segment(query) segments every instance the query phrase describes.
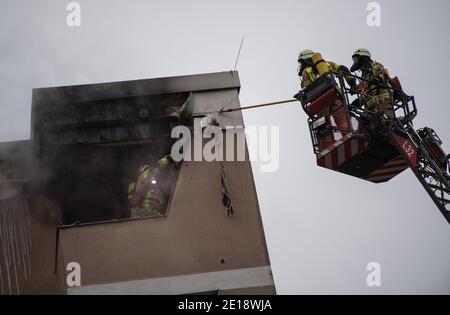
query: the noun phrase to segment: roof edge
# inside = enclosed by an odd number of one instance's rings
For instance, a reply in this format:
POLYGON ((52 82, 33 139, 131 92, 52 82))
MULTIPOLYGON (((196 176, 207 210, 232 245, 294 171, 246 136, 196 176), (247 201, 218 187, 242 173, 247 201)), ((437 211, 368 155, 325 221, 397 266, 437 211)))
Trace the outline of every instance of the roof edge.
POLYGON ((135 97, 146 95, 164 94, 212 90, 234 88, 240 89, 240 83, 238 71, 227 71, 225 72, 220 72, 178 76, 113 82, 54 87, 38 88, 33 89, 33 107, 38 106, 43 103, 47 104, 51 103, 82 102, 96 101, 105 99, 135 97))

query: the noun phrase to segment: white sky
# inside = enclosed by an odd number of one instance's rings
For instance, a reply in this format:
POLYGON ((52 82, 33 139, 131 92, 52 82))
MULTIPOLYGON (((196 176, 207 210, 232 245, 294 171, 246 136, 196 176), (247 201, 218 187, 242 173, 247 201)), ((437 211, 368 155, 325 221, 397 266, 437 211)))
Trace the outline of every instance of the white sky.
MULTIPOLYGON (((115 81, 232 70, 242 35, 245 40, 238 66, 242 86, 240 98, 243 106, 268 101, 290 98, 298 89, 297 64, 296 60, 299 49, 308 48, 321 51, 325 58, 349 66, 353 50, 361 46, 371 49, 375 58, 389 68, 391 74, 399 76, 406 91, 415 95, 419 108, 416 127, 431 126, 444 139, 446 151, 450 151, 449 101, 447 96, 450 68, 449 58, 450 1, 414 1, 400 0, 380 1, 382 12, 382 26, 373 28, 366 25, 366 0, 265 1, 168 0, 156 1, 80 0, 82 24, 78 29, 66 26, 66 6, 69 1, 29 0, 0 0, 0 142, 29 138, 31 99, 31 88, 115 81)), ((407 171, 387 184, 376 185, 316 167, 305 115, 297 103, 269 108, 246 111, 244 115, 246 125, 276 125, 280 127, 280 170, 274 173, 260 173, 258 163, 254 163, 254 173, 277 290, 282 294, 319 293, 450 293, 450 228, 411 172, 407 171), (382 287, 370 289, 366 284, 366 264, 372 261, 381 263, 382 287)))

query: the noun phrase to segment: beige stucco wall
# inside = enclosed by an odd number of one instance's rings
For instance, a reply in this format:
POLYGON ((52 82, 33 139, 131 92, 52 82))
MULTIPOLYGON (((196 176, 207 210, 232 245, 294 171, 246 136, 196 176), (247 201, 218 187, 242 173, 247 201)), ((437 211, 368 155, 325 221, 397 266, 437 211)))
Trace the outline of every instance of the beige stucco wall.
POLYGON ((181 168, 167 218, 145 219, 60 229, 60 242, 59 249, 62 268, 70 262, 75 261, 81 265, 83 285, 172 276, 270 265, 250 166, 250 162, 225 162, 225 168, 235 213, 229 217, 225 215, 221 201, 221 187, 219 171, 219 162, 184 162, 181 168))

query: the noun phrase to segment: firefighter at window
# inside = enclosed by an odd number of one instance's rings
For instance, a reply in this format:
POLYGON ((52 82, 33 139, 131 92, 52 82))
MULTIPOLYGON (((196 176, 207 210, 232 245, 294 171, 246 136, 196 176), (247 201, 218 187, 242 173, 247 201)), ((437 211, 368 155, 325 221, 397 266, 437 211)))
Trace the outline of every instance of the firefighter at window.
POLYGON ((354 72, 360 70, 362 74, 361 76, 363 80, 359 85, 358 89, 362 97, 362 104, 364 104, 366 109, 370 111, 383 113, 390 119, 394 119, 395 116, 392 104, 391 96, 389 92, 389 72, 381 63, 375 62, 371 59, 371 54, 366 48, 360 48, 355 51, 352 57, 354 63, 351 68, 350 71, 354 72))
MULTIPOLYGON (((298 59, 299 64, 298 73, 301 80, 301 88, 304 89, 310 85, 322 74, 328 72, 339 72, 343 73, 345 79, 352 89, 356 90, 356 81, 350 76, 345 74, 351 74, 347 67, 323 60, 320 54, 315 53, 311 50, 304 50, 300 52, 298 59)), ((325 110, 322 115, 326 116, 332 116, 336 125, 339 130, 348 130, 349 128, 346 113, 341 101, 337 101, 325 110)), ((331 130, 331 123, 328 117, 327 122, 320 138, 320 146, 322 150, 327 148, 330 145, 336 141, 331 130)), ((298 98, 298 94, 294 97, 298 98)))
POLYGON ((140 167, 137 173, 137 181, 129 184, 128 191, 128 201, 130 209, 130 217, 132 218, 155 217, 164 215, 167 204, 167 198, 162 190, 160 181, 164 180, 161 172, 173 162, 170 156, 165 155, 159 160, 155 167, 145 164, 140 167))

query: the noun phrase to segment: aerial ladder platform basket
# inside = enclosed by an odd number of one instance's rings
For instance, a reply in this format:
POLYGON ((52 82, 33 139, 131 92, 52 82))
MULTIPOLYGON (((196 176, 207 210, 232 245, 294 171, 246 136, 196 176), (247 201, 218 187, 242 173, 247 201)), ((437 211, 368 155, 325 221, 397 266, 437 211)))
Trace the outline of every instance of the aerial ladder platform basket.
MULTIPOLYGON (((414 97, 406 95, 402 90, 397 78, 390 79, 392 84, 382 87, 389 91, 395 119, 390 119, 381 111, 367 111, 365 104, 367 96, 347 86, 343 72, 327 72, 319 77, 310 85, 299 93, 299 99, 305 112, 308 116, 308 121, 314 152, 317 158, 317 165, 375 183, 387 182, 408 168, 411 169, 446 219, 450 224, 450 180, 448 172, 448 158, 440 146, 442 143, 436 133, 430 128, 425 128, 415 131, 412 121, 417 114, 417 110, 414 97), (338 111, 345 113, 348 129, 343 129, 333 123, 333 116, 338 111), (321 144, 321 138, 327 134, 331 134, 334 140, 332 144, 325 147, 321 144)), ((345 73, 345 77, 351 76, 359 83, 364 82, 363 78, 345 73)))

